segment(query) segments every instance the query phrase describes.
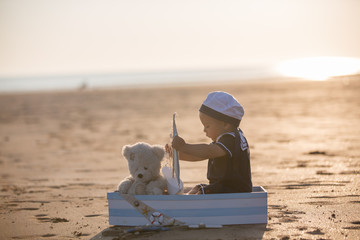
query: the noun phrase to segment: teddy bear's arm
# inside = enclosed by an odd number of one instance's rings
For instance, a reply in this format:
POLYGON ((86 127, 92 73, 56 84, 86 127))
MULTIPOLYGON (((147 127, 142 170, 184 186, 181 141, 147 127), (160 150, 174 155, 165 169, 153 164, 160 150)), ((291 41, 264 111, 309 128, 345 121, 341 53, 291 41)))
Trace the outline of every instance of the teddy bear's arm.
POLYGON ((146 193, 149 195, 161 195, 163 194, 165 189, 166 189, 167 183, 166 185, 166 180, 163 176, 159 176, 158 178, 154 180, 149 182, 146 187, 146 193))
POLYGON ((137 181, 135 181, 133 185, 131 187, 129 191, 129 194, 142 195, 146 195, 146 185, 144 183, 137 181))
POLYGON ((132 176, 128 176, 128 177, 121 181, 118 186, 118 190, 120 193, 127 194, 131 186, 134 182, 134 178, 132 176))

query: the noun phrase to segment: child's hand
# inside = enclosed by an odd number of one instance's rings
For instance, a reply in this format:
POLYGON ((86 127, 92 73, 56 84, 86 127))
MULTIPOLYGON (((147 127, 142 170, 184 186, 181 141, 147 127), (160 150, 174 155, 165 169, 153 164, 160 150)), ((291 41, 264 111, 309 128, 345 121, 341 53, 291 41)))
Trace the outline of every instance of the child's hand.
POLYGON ((180 136, 175 136, 173 139, 172 143, 172 147, 180 151, 181 151, 181 149, 186 143, 183 138, 179 137, 180 136))
POLYGON ((172 158, 173 152, 173 151, 172 147, 168 144, 166 144, 165 147, 165 151, 168 155, 169 153, 169 157, 172 158))

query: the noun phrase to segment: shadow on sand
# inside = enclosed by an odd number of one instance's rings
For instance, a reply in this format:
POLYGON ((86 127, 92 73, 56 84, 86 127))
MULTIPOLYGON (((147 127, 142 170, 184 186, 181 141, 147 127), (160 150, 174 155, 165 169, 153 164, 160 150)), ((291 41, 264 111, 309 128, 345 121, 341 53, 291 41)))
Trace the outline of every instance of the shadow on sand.
POLYGON ((166 228, 151 229, 153 231, 134 231, 137 227, 119 226, 113 226, 105 229, 90 239, 95 240, 133 239, 155 239, 159 240, 164 239, 195 239, 199 240, 204 239, 220 239, 224 240, 229 239, 262 239, 265 232, 271 230, 266 227, 266 224, 246 224, 242 225, 236 225, 224 226, 220 228, 190 228, 186 226, 177 226, 166 228))

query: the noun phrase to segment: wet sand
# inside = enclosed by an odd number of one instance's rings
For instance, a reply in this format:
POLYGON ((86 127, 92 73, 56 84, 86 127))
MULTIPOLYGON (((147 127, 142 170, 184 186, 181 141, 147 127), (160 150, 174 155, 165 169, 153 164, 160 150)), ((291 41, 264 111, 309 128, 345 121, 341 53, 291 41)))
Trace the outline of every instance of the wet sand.
MULTIPOLYGON (((265 81, 189 86, 56 92, 48 93, 0 94, 0 239, 89 239, 93 237, 105 239, 255 239, 356 239, 360 234, 360 77, 353 77, 321 82, 301 81, 287 81, 281 82, 265 81), (208 92, 215 90, 227 91, 235 96, 245 108, 245 115, 241 127, 250 144, 253 184, 265 187, 268 192, 268 224, 227 226, 220 229, 200 229, 174 228, 169 231, 135 234, 122 234, 127 227, 115 228, 109 227, 106 193, 115 189, 120 180, 128 175, 127 163, 121 156, 121 146, 141 141, 153 144, 164 144, 168 142, 171 128, 172 112, 178 112, 177 122, 179 134, 190 142, 209 142, 202 131, 202 127, 198 117, 198 109, 208 92)), ((181 162, 181 177, 187 187, 206 181, 206 161, 197 163, 181 162)))

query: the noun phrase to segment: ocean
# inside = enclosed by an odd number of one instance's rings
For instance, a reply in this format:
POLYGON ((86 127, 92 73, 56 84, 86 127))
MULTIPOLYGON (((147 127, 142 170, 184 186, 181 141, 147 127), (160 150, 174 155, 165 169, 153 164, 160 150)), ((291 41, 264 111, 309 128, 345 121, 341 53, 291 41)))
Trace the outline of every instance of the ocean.
POLYGON ((4 78, 0 78, 0 92, 21 92, 42 91, 67 90, 85 88, 89 89, 108 88, 133 87, 159 85, 179 84, 184 83, 234 81, 238 80, 241 81, 274 77, 278 76, 273 70, 266 68, 243 68, 243 69, 209 70, 170 71, 136 72, 109 74, 87 74, 43 76, 20 77, 4 78))

